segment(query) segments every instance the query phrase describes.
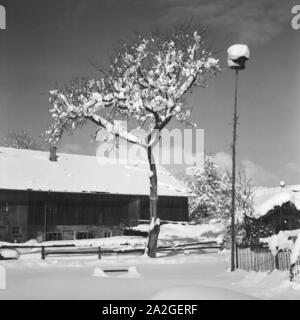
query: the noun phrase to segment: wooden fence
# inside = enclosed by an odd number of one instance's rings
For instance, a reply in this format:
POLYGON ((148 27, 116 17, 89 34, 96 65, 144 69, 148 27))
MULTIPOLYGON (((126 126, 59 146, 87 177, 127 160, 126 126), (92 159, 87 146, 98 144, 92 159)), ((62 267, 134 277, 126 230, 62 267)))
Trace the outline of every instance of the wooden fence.
MULTIPOLYGON (((119 255, 122 254, 130 254, 134 253, 145 254, 145 248, 138 248, 116 249, 101 248, 100 246, 96 247, 77 247, 74 245, 57 245, 45 246, 41 245, 37 246, 7 245, 9 246, 0 246, 0 249, 41 249, 41 259, 45 260, 47 256, 54 255, 84 255, 88 254, 90 255, 94 254, 98 256, 98 259, 101 259, 102 255, 106 255, 115 254, 119 255)), ((173 246, 162 246, 157 248, 157 252, 178 251, 178 252, 188 250, 196 250, 200 251, 207 249, 215 249, 222 250, 223 246, 214 241, 210 241, 208 242, 196 242, 184 244, 173 246)))
POLYGON ((290 264, 290 260, 291 250, 279 250, 276 255, 273 255, 269 248, 263 245, 244 246, 240 245, 236 245, 236 268, 241 269, 246 271, 267 272, 271 272, 275 270, 285 271, 289 271, 289 277, 291 281, 296 280, 300 278, 300 259, 293 265, 290 264))

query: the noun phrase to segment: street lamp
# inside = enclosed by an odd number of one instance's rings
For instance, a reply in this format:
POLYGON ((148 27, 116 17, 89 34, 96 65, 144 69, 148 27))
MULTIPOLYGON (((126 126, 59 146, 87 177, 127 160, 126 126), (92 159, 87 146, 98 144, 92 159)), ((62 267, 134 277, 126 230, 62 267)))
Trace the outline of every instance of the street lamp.
POLYGON ((235 91, 234 106, 233 129, 233 133, 232 156, 232 181, 231 204, 231 271, 235 271, 235 181, 236 175, 235 171, 236 167, 236 151, 237 129, 238 118, 237 113, 237 103, 238 81, 238 76, 239 70, 244 70, 246 66, 246 62, 250 57, 250 52, 248 46, 243 44, 236 44, 229 47, 227 52, 228 54, 228 65, 231 69, 235 70, 235 91))

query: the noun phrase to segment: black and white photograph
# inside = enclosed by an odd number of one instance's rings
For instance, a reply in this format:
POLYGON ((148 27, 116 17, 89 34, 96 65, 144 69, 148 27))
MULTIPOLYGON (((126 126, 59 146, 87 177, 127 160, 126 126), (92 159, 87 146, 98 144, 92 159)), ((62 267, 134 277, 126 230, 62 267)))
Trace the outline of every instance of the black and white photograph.
POLYGON ((130 318, 163 315, 178 317, 200 316, 201 300, 300 300, 300 0, 12 0, 0 0, 0 301, 92 300, 98 302, 96 319, 130 318))

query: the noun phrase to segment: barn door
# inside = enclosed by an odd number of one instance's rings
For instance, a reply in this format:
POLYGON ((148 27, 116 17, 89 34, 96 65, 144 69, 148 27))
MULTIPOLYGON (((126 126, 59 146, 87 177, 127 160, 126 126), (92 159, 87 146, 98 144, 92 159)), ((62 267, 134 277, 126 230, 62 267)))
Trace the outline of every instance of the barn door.
POLYGON ((7 221, 7 219, 1 219, 0 217, 0 241, 7 241, 11 240, 9 238, 9 225, 7 221))

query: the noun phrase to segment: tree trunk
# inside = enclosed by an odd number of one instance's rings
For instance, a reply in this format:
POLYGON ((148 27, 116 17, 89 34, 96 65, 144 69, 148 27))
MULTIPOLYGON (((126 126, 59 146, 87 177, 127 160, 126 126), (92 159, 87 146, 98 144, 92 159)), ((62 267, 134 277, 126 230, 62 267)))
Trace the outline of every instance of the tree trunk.
POLYGON ((152 147, 150 146, 147 151, 148 155, 148 159, 150 170, 150 197, 149 202, 150 206, 149 210, 150 216, 150 228, 148 237, 147 252, 148 256, 152 258, 156 258, 156 251, 158 238, 160 230, 160 226, 157 213, 158 205, 157 179, 157 170, 154 157, 152 151, 152 147))

